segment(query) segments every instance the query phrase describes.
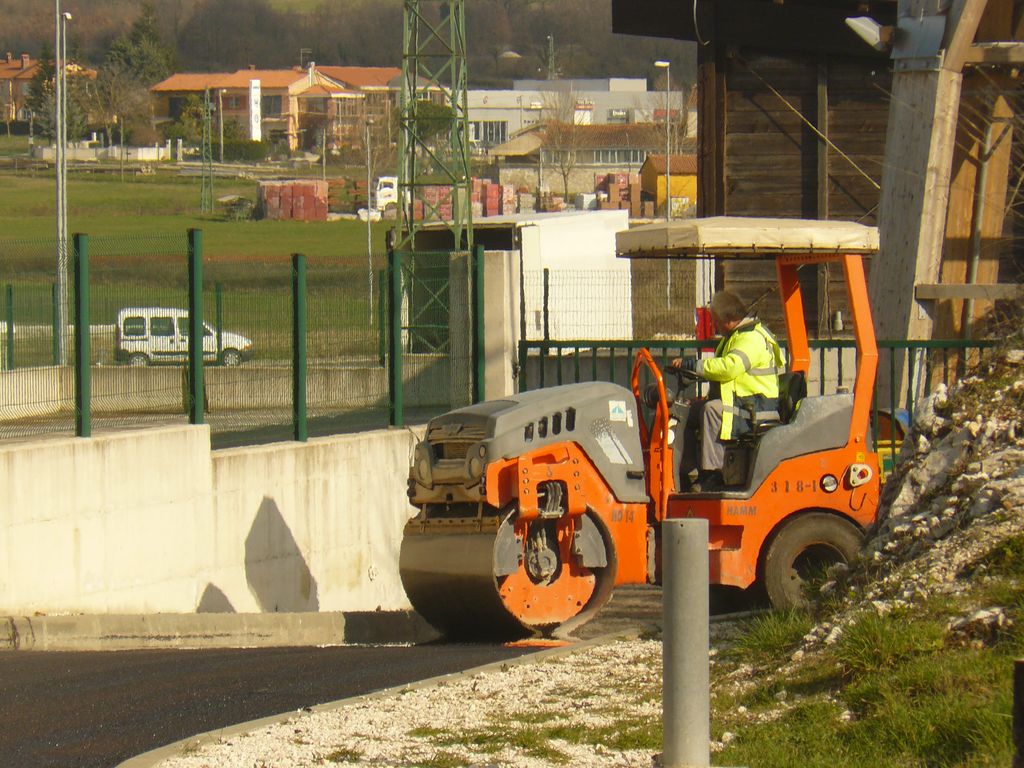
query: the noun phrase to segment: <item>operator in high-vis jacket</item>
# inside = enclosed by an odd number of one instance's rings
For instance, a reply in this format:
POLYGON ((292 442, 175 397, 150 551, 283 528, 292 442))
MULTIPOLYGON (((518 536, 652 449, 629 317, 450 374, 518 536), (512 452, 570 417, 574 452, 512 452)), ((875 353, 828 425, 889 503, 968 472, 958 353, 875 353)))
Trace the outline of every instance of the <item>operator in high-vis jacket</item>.
POLYGON ((774 337, 756 317, 749 317, 742 301, 733 293, 721 290, 711 298, 710 311, 716 332, 723 336, 712 359, 676 358, 669 365, 689 370, 711 383, 707 398, 691 405, 684 434, 681 464, 682 490, 715 490, 721 488, 725 449, 724 442, 751 430, 752 423, 778 417, 779 375, 785 371, 785 362, 779 345, 774 337), (697 484, 688 488, 690 471, 698 469, 697 484))

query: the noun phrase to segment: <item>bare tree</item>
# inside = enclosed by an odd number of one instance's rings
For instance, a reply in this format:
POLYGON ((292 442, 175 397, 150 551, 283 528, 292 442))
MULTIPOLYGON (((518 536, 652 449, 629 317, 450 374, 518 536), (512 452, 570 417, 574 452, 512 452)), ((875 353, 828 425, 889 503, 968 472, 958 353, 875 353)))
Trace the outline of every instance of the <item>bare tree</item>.
POLYGON ((562 178, 564 196, 568 200, 569 192, 569 179, 579 160, 582 136, 577 114, 577 97, 572 89, 557 91, 552 91, 545 94, 543 111, 545 116, 542 145, 540 151, 546 154, 550 164, 557 169, 562 178))
POLYGON ((128 68, 117 62, 110 62, 100 70, 95 85, 93 102, 90 106, 93 116, 102 123, 111 142, 114 140, 114 126, 118 127, 118 140, 123 145, 126 132, 130 134, 132 129, 145 123, 149 113, 149 97, 145 87, 128 68))

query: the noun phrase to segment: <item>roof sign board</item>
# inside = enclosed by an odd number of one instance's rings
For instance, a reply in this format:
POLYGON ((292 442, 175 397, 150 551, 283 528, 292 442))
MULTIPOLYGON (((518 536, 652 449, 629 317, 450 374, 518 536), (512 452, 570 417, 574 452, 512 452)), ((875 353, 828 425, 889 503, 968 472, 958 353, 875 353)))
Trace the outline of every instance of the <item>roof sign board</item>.
POLYGON ((262 141, 261 89, 261 81, 258 79, 253 79, 249 81, 249 107, 250 129, 250 137, 252 141, 262 141))

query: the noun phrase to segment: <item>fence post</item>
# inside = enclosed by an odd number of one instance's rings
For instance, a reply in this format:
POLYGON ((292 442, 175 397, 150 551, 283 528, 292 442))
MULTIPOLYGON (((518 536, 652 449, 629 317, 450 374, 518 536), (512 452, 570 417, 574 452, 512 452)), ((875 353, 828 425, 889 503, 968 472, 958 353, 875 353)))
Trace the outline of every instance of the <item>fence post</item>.
POLYGON ((482 245, 475 245, 472 256, 472 282, 471 287, 473 323, 472 348, 473 364, 473 387, 472 398, 474 403, 479 403, 485 399, 486 361, 484 352, 485 346, 485 272, 484 249, 482 245))
POLYGON ((519 357, 518 378, 518 385, 517 390, 520 392, 528 391, 529 387, 528 370, 528 345, 525 337, 521 337, 519 341, 518 350, 519 357))
POLYGON ((663 602, 663 748, 662 765, 666 768, 705 768, 710 765, 709 594, 708 521, 703 519, 673 519, 662 522, 662 535, 664 559, 663 602))
POLYGON ((1024 660, 1018 659, 1014 661, 1013 680, 1012 731, 1015 751, 1012 768, 1024 768, 1024 660))
POLYGON ((308 438, 307 405, 307 301, 306 260, 304 254, 296 253, 292 255, 293 330, 293 414, 294 440, 305 443, 308 438))
POLYGON ((188 379, 189 423, 196 425, 204 423, 205 388, 203 362, 203 334, 202 269, 202 229, 188 229, 189 316, 188 379))
POLYGON ((217 357, 218 361, 223 351, 223 297, 222 284, 219 282, 215 282, 215 310, 217 357))
POLYGON ((543 268, 543 305, 542 309, 543 319, 543 340, 546 342, 550 341, 549 316, 549 268, 543 268))
POLYGON ((56 367, 60 365, 60 338, 59 333, 58 288, 55 282, 51 286, 51 296, 52 334, 52 347, 53 363, 56 367))
POLYGON ((76 436, 81 437, 91 437, 91 367, 90 300, 88 262, 88 236, 77 233, 73 235, 75 296, 75 392, 76 436))
POLYGON ((402 375, 402 331, 401 324, 402 302, 402 255, 400 251, 392 250, 388 254, 388 281, 389 291, 388 313, 389 347, 388 377, 389 387, 389 425, 403 427, 404 421, 402 375))
POLYGON ((378 345, 379 367, 384 368, 387 364, 387 333, 388 329, 387 322, 387 299, 388 293, 387 270, 381 269, 378 274, 378 345))
POLYGON ((14 370, 15 366, 14 351, 14 324, 13 301, 13 286, 7 283, 6 292, 6 370, 14 370))

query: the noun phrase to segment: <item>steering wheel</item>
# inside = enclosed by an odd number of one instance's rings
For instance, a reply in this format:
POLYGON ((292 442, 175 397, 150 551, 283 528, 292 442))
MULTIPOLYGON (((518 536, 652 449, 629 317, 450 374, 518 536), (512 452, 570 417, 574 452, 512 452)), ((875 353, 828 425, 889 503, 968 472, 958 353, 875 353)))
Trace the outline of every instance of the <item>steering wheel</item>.
POLYGON ((701 379, 701 377, 695 372, 682 367, 668 366, 663 370, 676 376, 681 386, 691 384, 701 379))
POLYGON ((691 384, 696 381, 700 381, 700 378, 695 371, 689 371, 684 368, 676 368, 673 366, 669 366, 666 370, 671 374, 675 375, 679 380, 680 384, 684 383, 691 384))

